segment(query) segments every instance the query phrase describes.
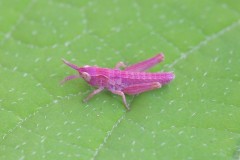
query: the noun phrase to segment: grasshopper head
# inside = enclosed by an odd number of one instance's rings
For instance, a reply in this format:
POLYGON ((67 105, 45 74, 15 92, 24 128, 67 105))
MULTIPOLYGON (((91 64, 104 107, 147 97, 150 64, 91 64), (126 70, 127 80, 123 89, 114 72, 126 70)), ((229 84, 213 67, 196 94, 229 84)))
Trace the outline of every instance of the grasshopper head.
POLYGON ((91 72, 90 74, 88 67, 89 69, 89 66, 86 66, 78 68, 78 70, 80 77, 82 77, 85 81, 89 82, 91 79, 91 75, 90 77, 91 72))
POLYGON ((82 77, 80 78, 82 78, 86 81, 89 82, 91 79, 91 75, 90 77, 91 71, 89 69, 90 67, 89 66, 79 67, 74 64, 71 63, 63 59, 63 62, 70 67, 78 71, 79 73, 79 75, 72 75, 65 78, 61 83, 63 83, 67 81, 73 79, 82 77))

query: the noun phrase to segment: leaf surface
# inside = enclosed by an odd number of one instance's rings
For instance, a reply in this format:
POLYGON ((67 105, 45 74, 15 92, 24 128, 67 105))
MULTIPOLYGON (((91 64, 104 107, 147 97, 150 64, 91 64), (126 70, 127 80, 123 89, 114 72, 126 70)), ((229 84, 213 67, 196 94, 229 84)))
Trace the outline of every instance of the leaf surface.
POLYGON ((240 159, 240 102, 239 98, 240 82, 239 68, 240 60, 240 3, 232 0, 209 1, 205 0, 197 2, 188 0, 178 1, 165 1, 149 0, 131 1, 124 0, 102 1, 67 1, 61 0, 45 1, 28 0, 18 1, 0 0, 0 122, 0 159, 4 160, 27 159, 130 159, 207 159, 211 160, 232 159, 240 159), (120 61, 130 64, 149 58, 160 52, 165 52, 165 61, 150 70, 151 72, 162 71, 174 71, 176 77, 174 81, 160 89, 134 96, 127 96, 132 111, 127 112, 122 103, 121 98, 106 91, 97 95, 86 104, 81 101, 94 89, 80 79, 70 81, 61 86, 58 82, 68 75, 77 73, 62 63, 61 58, 68 60, 77 65, 95 65, 111 68, 120 61))

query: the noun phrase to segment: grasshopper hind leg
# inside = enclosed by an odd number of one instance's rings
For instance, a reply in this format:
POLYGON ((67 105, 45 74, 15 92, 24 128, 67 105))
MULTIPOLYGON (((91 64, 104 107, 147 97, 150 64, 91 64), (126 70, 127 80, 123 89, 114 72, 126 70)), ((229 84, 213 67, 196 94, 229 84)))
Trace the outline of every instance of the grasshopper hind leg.
POLYGON ((140 94, 140 93, 156 89, 161 87, 162 85, 158 82, 151 82, 149 83, 145 83, 133 85, 123 89, 123 92, 127 94, 132 95, 140 94))
POLYGON ((162 54, 157 54, 157 55, 151 58, 144 61, 142 61, 140 62, 127 67, 124 69, 125 71, 138 72, 142 72, 147 70, 153 67, 157 64, 164 60, 164 55, 162 54))

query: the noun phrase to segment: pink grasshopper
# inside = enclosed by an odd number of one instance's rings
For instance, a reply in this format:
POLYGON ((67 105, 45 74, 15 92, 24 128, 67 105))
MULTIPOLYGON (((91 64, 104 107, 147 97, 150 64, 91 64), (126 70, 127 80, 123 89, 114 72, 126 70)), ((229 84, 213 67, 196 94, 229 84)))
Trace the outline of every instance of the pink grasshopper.
POLYGON ((82 78, 89 84, 98 88, 95 90, 84 99, 85 103, 87 101, 95 95, 99 93, 104 89, 106 89, 110 91, 114 94, 120 95, 127 110, 130 109, 126 101, 125 94, 132 95, 140 94, 140 93, 159 88, 163 85, 167 84, 175 78, 174 74, 170 72, 155 72, 157 73, 143 72, 154 66, 165 59, 163 54, 158 54, 151 58, 141 62, 132 65, 127 67, 123 62, 117 63, 114 69, 95 67, 97 66, 87 66, 79 67, 65 60, 63 60, 64 63, 79 72, 79 75, 71 75, 66 77, 62 82, 63 83, 69 80, 77 78, 82 78), (120 67, 124 67, 124 70, 120 70, 120 67))

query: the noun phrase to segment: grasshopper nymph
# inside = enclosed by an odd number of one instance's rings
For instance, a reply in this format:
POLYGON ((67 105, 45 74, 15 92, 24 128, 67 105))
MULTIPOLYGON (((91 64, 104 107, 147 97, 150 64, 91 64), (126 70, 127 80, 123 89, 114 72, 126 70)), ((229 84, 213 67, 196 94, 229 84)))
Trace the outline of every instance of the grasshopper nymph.
POLYGON ((114 69, 104 68, 93 66, 87 66, 79 67, 65 60, 63 60, 64 63, 79 72, 79 75, 71 75, 66 77, 62 82, 63 83, 69 80, 77 78, 83 78, 86 82, 92 86, 97 87, 97 89, 95 90, 84 99, 84 101, 88 101, 91 98, 96 94, 100 93, 104 88, 110 91, 114 94, 120 95, 127 110, 130 109, 126 101, 125 94, 134 95, 151 90, 159 88, 163 85, 167 84, 175 78, 175 75, 171 72, 158 72, 154 73, 146 72, 145 71, 154 66, 165 59, 163 54, 158 54, 151 58, 141 62, 134 64, 130 66, 127 66, 122 62, 117 63, 114 69), (124 68, 124 70, 120 70, 120 66, 124 68))

